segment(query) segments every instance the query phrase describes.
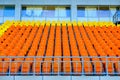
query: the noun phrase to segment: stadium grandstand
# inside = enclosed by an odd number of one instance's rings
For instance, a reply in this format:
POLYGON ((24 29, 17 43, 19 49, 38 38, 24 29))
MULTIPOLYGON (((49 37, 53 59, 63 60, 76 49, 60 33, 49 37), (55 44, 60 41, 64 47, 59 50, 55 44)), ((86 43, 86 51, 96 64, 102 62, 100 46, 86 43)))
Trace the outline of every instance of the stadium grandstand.
POLYGON ((0 80, 114 80, 120 80, 120 0, 0 0, 0 80))

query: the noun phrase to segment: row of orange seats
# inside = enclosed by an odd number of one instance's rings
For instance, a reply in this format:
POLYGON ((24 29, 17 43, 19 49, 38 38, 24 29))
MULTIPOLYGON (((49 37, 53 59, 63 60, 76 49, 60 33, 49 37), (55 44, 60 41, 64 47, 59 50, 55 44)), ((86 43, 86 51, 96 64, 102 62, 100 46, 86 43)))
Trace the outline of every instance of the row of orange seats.
POLYGON ((61 44, 62 46, 61 41, 62 43, 61 38, 61 34, 62 36, 61 31, 61 27, 59 23, 58 23, 56 27, 56 31, 54 32, 56 32, 55 37, 55 47, 54 58, 55 56, 54 61, 53 68, 54 70, 53 71, 57 73, 62 71, 61 70, 62 68, 61 69, 62 63, 61 62, 62 58, 58 58, 62 56, 62 49, 61 44))
POLYGON ((71 73, 71 69, 72 67, 71 68, 72 65, 70 61, 72 60, 68 57, 71 57, 70 50, 69 42, 68 38, 68 34, 67 30, 66 23, 63 23, 62 28, 61 26, 62 30, 62 38, 63 52, 63 58, 64 56, 63 61, 64 61, 63 64, 63 72, 69 73, 70 71, 71 73))

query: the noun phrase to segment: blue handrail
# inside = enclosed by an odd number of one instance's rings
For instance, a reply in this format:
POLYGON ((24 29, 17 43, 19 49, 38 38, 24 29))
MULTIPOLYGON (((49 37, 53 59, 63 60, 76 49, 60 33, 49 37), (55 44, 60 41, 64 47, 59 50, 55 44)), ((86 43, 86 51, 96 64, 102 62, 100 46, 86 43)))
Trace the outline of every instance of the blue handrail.
POLYGON ((117 10, 113 17, 113 22, 116 23, 120 22, 120 9, 118 12, 117 10))

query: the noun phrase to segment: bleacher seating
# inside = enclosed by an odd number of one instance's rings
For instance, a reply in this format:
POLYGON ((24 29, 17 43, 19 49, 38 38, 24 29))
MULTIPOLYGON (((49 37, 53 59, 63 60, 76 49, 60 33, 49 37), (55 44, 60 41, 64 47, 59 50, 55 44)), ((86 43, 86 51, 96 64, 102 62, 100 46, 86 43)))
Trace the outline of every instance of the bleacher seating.
POLYGON ((50 21, 20 21, 6 21, 0 28, 0 74, 10 72, 11 74, 20 72, 25 74, 29 73, 33 73, 37 74, 41 73, 52 74, 57 73, 55 74, 62 73, 71 74, 71 72, 74 73, 80 73, 89 74, 93 73, 98 74, 96 73, 101 74, 105 72, 111 73, 116 72, 120 73, 120 27, 115 25, 111 22, 79 22, 81 21, 75 22, 77 21, 70 22, 65 21, 61 22, 57 21, 50 22, 50 21))

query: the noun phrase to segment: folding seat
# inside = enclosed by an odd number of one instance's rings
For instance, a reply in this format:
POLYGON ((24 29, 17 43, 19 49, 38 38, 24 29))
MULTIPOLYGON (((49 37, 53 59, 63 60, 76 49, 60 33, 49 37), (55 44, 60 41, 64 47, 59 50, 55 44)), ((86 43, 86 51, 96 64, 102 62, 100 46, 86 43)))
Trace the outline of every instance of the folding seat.
POLYGON ((114 72, 114 64, 112 62, 108 62, 105 67, 107 68, 105 68, 107 72, 108 70, 108 74, 110 74, 114 72))
POLYGON ((120 46, 119 43, 120 45, 119 39, 118 41, 110 31, 108 28, 107 30, 109 38, 113 41, 111 42, 115 42, 114 43, 117 47, 120 46))
POLYGON ((85 58, 82 60, 84 60, 82 64, 82 66, 84 70, 85 74, 88 74, 93 72, 93 68, 91 62, 89 58, 85 58))
POLYGON ((63 48, 63 72, 65 73, 69 73, 73 70, 70 69, 72 69, 71 64, 70 52, 69 48, 70 50, 68 40, 68 36, 66 27, 66 23, 62 23, 62 28, 61 26, 62 30, 62 34, 63 32, 62 37, 63 42, 62 40, 63 48))
POLYGON ((1 62, 0 63, 0 73, 6 73, 8 70, 8 66, 9 66, 8 62, 3 61, 1 62))
POLYGON ((120 66, 119 61, 116 61, 114 65, 115 65, 115 69, 119 74, 120 70, 120 66))
POLYGON ((119 33, 116 32, 116 29, 113 30, 112 28, 113 35, 118 39, 116 40, 120 40, 120 36, 119 33))
POLYGON ((36 60, 36 62, 32 64, 32 71, 36 73, 37 74, 38 72, 38 75, 41 71, 41 68, 42 62, 38 60, 36 60))
POLYGON ((20 67, 19 66, 21 65, 21 61, 24 59, 21 58, 15 58, 15 61, 14 61, 10 64, 11 66, 10 72, 13 73, 17 73, 18 72, 20 67))
POLYGON ((31 62, 31 58, 29 58, 30 60, 27 60, 23 62, 21 69, 22 73, 28 73, 30 71, 30 66, 32 65, 30 63, 31 62), (26 62, 27 61, 27 62, 26 62), (29 62, 30 61, 30 62, 29 62))
POLYGON ((42 71, 45 73, 50 73, 51 71, 51 65, 53 64, 51 60, 51 58, 46 58, 49 56, 46 56, 42 67, 42 71))

